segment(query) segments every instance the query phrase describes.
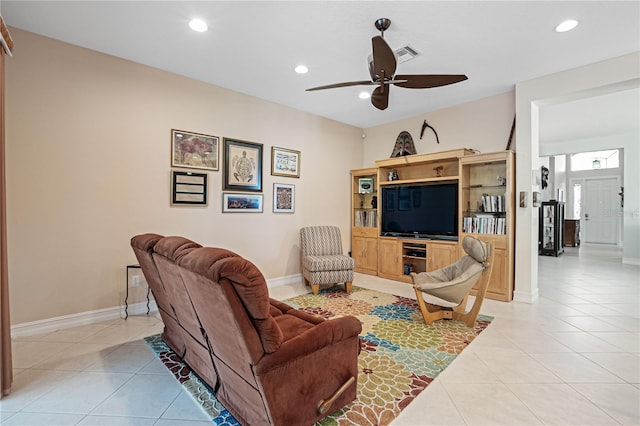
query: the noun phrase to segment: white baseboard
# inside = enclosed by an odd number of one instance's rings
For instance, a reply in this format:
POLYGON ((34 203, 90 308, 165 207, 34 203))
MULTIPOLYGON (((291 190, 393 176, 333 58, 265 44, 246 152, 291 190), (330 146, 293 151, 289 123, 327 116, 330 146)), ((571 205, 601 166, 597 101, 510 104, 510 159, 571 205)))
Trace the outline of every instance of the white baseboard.
POLYGON ((295 274, 293 275, 285 276, 271 279, 267 280, 267 284, 268 288, 273 288, 277 287, 291 285, 289 286, 294 286, 303 283, 302 274, 295 274))
MULTIPOLYGON (((50 318, 31 322, 12 325, 11 330, 12 337, 20 337, 56 331, 62 329, 91 324, 114 319, 124 319, 125 315, 125 307, 125 305, 113 307, 50 318)), ((129 305, 127 311, 129 315, 146 314, 147 310, 147 304, 145 300, 144 302, 129 305)), ((155 301, 151 300, 149 304, 150 313, 158 310, 155 301)))
POLYGON ((623 257, 622 259, 622 263, 625 264, 640 266, 640 259, 636 258, 627 258, 623 257))
MULTIPOLYGON (((12 325, 11 330, 12 337, 20 337, 56 331, 57 330, 96 323, 112 319, 125 318, 125 307, 124 305, 56 317, 30 322, 12 325)), ((304 286, 301 273, 282 277, 274 278, 267 281, 268 288, 288 287, 293 287, 304 286)), ((127 311, 129 315, 138 315, 147 313, 147 302, 142 302, 128 305, 127 311)), ((154 300, 151 300, 149 304, 150 313, 157 311, 157 306, 154 300)))
POLYGON ((514 296, 513 301, 518 302, 528 303, 531 304, 538 300, 539 296, 538 290, 537 287, 534 293, 514 291, 514 296))

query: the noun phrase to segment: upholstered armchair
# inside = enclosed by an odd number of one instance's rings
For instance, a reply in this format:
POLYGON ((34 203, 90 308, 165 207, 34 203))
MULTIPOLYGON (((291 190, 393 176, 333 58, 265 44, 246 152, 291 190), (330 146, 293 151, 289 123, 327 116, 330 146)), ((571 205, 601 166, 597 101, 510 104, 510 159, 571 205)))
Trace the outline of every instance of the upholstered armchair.
POLYGON ((311 286, 313 294, 317 294, 321 285, 344 283, 346 291, 350 292, 354 274, 355 261, 350 257, 343 254, 342 243, 339 227, 334 226, 313 226, 301 228, 301 249, 303 276, 306 284, 311 286))

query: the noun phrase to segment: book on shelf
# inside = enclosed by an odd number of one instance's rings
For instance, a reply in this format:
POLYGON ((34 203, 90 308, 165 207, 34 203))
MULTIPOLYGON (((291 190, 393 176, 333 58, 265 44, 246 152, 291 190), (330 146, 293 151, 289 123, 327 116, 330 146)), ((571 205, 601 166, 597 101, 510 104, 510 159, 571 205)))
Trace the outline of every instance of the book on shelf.
POLYGON ((483 194, 481 199, 482 205, 482 210, 485 212, 505 212, 505 195, 493 195, 483 194))
POLYGON ((474 217, 463 217, 463 232, 468 233, 489 234, 506 235, 506 218, 496 217, 488 215, 477 215, 474 217))
POLYGON ((359 227, 377 227, 377 212, 373 210, 360 210, 355 212, 354 222, 354 226, 359 227))

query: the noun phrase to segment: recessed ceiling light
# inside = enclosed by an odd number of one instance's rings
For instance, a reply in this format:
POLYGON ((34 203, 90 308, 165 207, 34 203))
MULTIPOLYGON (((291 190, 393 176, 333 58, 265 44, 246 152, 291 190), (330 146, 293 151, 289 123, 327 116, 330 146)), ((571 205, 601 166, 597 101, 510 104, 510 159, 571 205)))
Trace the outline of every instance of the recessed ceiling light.
POLYGON ((565 32, 569 31, 573 29, 578 25, 578 21, 576 20, 570 19, 564 21, 558 25, 555 29, 556 32, 565 32))
POLYGON ((207 25, 203 20, 199 19, 192 19, 189 23, 189 27, 193 30, 199 32, 205 32, 209 29, 207 25))
POLYGON ((295 67, 294 71, 299 74, 305 74, 309 71, 307 66, 303 65, 299 65, 295 67))
POLYGON ((371 94, 369 92, 363 91, 359 93, 359 98, 362 99, 367 99, 371 97, 371 94))

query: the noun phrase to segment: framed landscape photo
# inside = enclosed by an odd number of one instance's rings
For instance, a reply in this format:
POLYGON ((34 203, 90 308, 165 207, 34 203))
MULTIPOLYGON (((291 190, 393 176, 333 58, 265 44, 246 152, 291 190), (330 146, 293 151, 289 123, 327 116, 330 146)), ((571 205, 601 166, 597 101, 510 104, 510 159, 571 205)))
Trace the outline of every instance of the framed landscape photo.
POLYGON ((295 207, 295 186, 288 184, 274 183, 273 196, 274 196, 273 203, 273 213, 294 213, 295 207))
POLYGON ((233 212, 240 213, 259 213, 263 212, 263 194, 232 193, 224 192, 223 195, 222 212, 225 213, 233 212))
POLYGON ((276 147, 272 147, 271 166, 271 175, 298 178, 300 177, 300 159, 301 153, 299 151, 276 147))
POLYGON ((207 173, 197 173, 177 171, 172 171, 172 194, 171 205, 207 205, 207 173))
POLYGON ((173 129, 171 131, 172 155, 171 166, 178 167, 192 168, 215 171, 219 170, 219 137, 173 129))
POLYGON ((225 138, 224 137, 225 153, 225 164, 223 190, 253 191, 262 192, 262 144, 225 138))

